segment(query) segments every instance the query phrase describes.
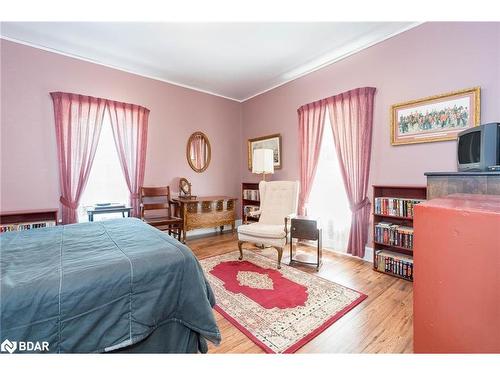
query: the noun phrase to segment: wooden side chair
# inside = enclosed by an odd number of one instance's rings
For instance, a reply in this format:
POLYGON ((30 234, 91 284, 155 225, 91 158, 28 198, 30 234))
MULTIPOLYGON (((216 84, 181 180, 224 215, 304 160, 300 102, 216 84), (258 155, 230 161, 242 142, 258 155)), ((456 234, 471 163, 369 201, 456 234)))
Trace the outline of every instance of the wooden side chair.
POLYGON ((141 187, 140 192, 140 197, 141 219, 147 223, 161 230, 168 230, 169 235, 175 234, 180 242, 183 228, 183 219, 172 215, 172 204, 170 198, 170 191, 169 186, 165 187, 141 187))

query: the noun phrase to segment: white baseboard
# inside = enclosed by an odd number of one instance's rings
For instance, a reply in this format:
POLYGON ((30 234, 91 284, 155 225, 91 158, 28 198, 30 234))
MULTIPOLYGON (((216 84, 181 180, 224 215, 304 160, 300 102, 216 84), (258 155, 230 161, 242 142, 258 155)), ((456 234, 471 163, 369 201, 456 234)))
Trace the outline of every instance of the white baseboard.
MULTIPOLYGON (((186 234, 186 238, 188 239, 204 235, 213 234, 219 233, 220 229, 218 228, 203 228, 201 229, 195 229, 187 232, 186 234)), ((223 230, 224 232, 231 231, 231 226, 229 225, 225 225, 223 230)), ((235 226, 236 228, 242 224, 242 220, 240 219, 235 221, 235 226)))

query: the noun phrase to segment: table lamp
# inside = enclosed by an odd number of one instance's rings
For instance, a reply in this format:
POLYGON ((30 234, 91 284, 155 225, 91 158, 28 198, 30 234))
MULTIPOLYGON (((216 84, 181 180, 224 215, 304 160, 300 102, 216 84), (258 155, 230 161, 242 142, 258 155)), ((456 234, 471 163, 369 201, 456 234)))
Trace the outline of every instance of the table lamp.
POLYGON ((253 151, 252 168, 252 173, 262 174, 263 178, 263 181, 265 181, 265 175, 274 173, 274 153, 272 149, 256 149, 253 151))

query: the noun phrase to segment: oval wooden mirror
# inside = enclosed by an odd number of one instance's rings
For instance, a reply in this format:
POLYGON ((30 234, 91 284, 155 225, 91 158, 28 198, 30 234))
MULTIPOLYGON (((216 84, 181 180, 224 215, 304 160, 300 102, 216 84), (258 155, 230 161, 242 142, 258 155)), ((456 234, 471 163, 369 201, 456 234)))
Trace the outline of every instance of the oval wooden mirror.
POLYGON ((194 132, 189 138, 187 143, 186 152, 187 159, 190 166, 193 170, 199 173, 205 171, 208 167, 210 163, 211 157, 211 147, 208 138, 204 133, 200 132, 194 132))

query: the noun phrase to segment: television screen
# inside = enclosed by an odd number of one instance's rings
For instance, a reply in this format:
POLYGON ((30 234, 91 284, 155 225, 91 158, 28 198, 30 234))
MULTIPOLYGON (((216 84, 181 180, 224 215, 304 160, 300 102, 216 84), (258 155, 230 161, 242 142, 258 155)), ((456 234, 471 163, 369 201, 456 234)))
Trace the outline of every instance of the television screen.
POLYGON ((458 159, 460 164, 478 163, 480 162, 481 140, 481 131, 475 131, 463 135, 459 137, 458 152, 458 159))

